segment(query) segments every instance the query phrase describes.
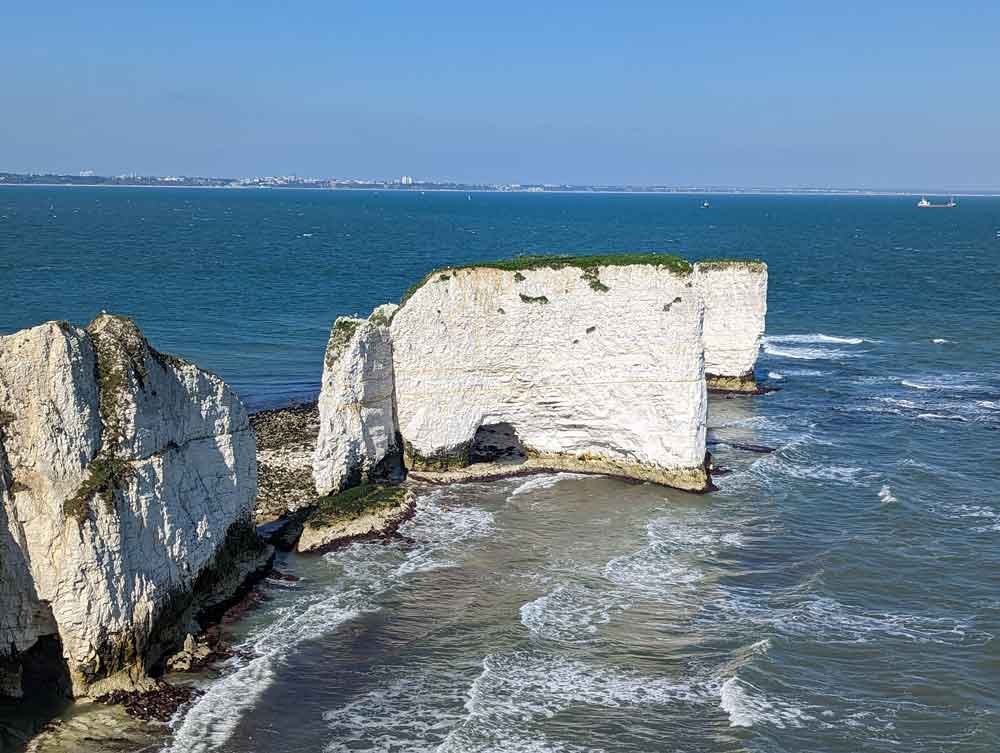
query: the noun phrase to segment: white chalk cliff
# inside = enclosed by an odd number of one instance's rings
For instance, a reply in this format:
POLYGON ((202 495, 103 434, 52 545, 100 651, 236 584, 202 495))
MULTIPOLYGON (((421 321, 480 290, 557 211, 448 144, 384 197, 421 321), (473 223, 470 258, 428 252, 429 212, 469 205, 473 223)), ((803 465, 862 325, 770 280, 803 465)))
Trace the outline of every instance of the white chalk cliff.
POLYGON ((322 495, 338 492, 361 483, 380 482, 397 482, 403 479, 402 448, 398 430, 394 384, 393 349, 388 323, 397 306, 385 305, 376 309, 367 320, 348 317, 339 317, 332 328, 326 351, 319 404, 320 429, 313 461, 313 476, 317 492, 322 495))
POLYGON ((586 260, 558 261, 513 270, 486 266, 444 270, 430 275, 394 313, 391 328, 397 412, 410 468, 436 470, 468 465, 470 448, 480 428, 509 423, 535 466, 602 472, 699 491, 709 485, 705 466, 706 400, 702 340, 703 305, 687 264, 664 256, 663 263, 588 264, 586 260))
POLYGON ((320 405, 320 439, 312 472, 321 495, 373 480, 371 472, 396 456, 401 437, 407 467, 431 482, 475 475, 475 471, 455 473, 474 462, 485 477, 496 477, 519 458, 521 472, 549 469, 590 471, 646 480, 690 490, 710 489, 705 452, 707 389, 756 393, 754 369, 764 329, 767 300, 767 266, 757 261, 719 260, 691 265, 678 258, 651 254, 613 257, 539 257, 434 271, 408 293, 399 307, 380 307, 369 320, 338 318, 328 345, 320 405))
POLYGON ((709 389, 734 392, 754 392, 758 389, 754 376, 754 370, 764 332, 767 303, 768 270, 764 262, 727 260, 703 262, 694 265, 694 278, 705 305, 704 333, 705 371, 709 389))
POLYGON ((96 695, 111 689, 140 687, 147 682, 146 672, 170 644, 184 637, 198 611, 227 599, 265 554, 251 524, 256 482, 254 439, 244 407, 221 379, 179 359, 155 352, 129 319, 102 315, 84 330, 56 321, 0 338, 0 690, 15 696, 20 690, 21 657, 43 637, 58 636, 74 695, 96 695))

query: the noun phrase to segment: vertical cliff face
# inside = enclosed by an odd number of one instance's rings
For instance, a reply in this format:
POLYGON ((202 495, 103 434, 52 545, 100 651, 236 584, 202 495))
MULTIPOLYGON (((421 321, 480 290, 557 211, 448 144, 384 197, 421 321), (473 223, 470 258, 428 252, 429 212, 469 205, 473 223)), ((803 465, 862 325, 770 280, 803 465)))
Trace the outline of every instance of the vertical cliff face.
POLYGON ((480 427, 510 426, 529 456, 554 468, 575 468, 644 479, 688 489, 705 489, 708 483, 704 468, 706 403, 702 341, 703 305, 686 263, 665 262, 607 264, 577 260, 502 268, 488 266, 447 270, 432 275, 418 287, 393 316, 391 328, 399 425, 413 469, 457 468, 469 463, 469 450, 480 427))
POLYGON ((324 495, 364 483, 397 482, 403 479, 402 448, 398 429, 394 383, 393 348, 388 323, 397 306, 385 305, 376 309, 368 320, 345 317, 338 318, 333 327, 326 351, 321 392, 319 400, 320 428, 313 464, 313 475, 317 492, 324 495))
POLYGON ((243 405, 219 378, 151 348, 131 320, 102 315, 85 330, 53 322, 0 339, 0 637, 6 658, 8 694, 15 690, 17 657, 43 636, 58 635, 75 694, 97 694, 116 687, 140 687, 162 650, 191 628, 195 612, 228 597, 264 554, 252 527, 252 507, 256 489, 254 438, 243 405))
POLYGON ((694 278, 705 305, 704 333, 705 369, 708 388, 714 391, 741 392, 754 392, 758 390, 754 375, 754 370, 764 332, 767 303, 768 270, 764 263, 751 261, 728 260, 702 262, 695 265, 694 278))

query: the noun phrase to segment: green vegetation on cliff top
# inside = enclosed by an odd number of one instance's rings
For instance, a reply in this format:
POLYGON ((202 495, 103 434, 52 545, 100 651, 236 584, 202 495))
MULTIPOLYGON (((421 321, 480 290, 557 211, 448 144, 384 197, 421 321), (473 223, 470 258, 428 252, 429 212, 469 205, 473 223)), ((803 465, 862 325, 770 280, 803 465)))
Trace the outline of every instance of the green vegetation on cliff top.
POLYGON ((599 267, 645 265, 664 268, 680 277, 692 273, 693 267, 689 261, 675 255, 652 252, 626 253, 576 256, 566 255, 529 255, 500 260, 472 262, 468 264, 449 266, 433 270, 406 291, 400 300, 400 307, 422 286, 435 275, 458 270, 488 268, 514 272, 522 278, 521 271, 544 269, 578 268, 584 271, 584 277, 595 291, 606 292, 606 287, 596 278, 596 271, 599 267))

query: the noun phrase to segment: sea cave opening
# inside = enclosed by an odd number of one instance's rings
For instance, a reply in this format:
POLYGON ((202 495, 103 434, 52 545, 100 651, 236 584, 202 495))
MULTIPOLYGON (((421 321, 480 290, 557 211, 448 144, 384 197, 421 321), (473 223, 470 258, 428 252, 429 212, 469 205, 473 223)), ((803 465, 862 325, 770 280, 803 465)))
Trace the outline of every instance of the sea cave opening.
POLYGON ((505 422, 481 425, 474 436, 469 453, 469 459, 471 463, 497 463, 516 464, 524 462, 527 458, 527 453, 517 434, 516 430, 512 424, 505 422))

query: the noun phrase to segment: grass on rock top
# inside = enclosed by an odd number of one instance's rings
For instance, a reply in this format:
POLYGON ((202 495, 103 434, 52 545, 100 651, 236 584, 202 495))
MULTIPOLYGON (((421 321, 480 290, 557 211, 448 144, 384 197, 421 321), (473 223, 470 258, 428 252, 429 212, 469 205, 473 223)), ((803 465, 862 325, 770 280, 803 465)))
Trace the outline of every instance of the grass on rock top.
POLYGON ((405 499, 406 489, 401 486, 388 486, 373 484, 364 484, 339 493, 323 496, 317 500, 315 510, 310 516, 307 524, 311 527, 316 528, 331 524, 341 519, 358 516, 363 513, 386 507, 398 506, 405 499))
POLYGON ((766 265, 761 259, 746 258, 742 259, 738 258, 707 258, 696 262, 699 271, 709 271, 736 268, 742 268, 751 271, 761 272, 766 270, 766 265))
POLYGON ((664 268, 677 276, 686 276, 692 272, 694 266, 688 261, 675 255, 649 252, 626 253, 576 256, 570 255, 529 255, 500 260, 475 262, 467 264, 444 267, 432 271, 406 291, 400 301, 400 307, 422 286, 435 275, 443 277, 442 273, 466 269, 489 268, 515 272, 515 279, 522 280, 521 271, 544 269, 558 269, 574 267, 584 271, 584 277, 594 290, 604 292, 605 286, 596 278, 596 271, 599 267, 645 265, 664 268))

